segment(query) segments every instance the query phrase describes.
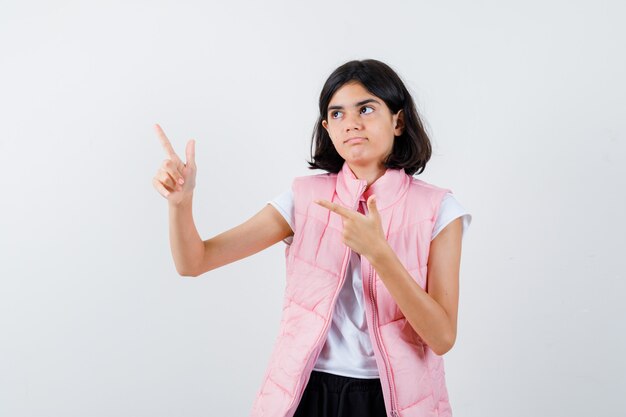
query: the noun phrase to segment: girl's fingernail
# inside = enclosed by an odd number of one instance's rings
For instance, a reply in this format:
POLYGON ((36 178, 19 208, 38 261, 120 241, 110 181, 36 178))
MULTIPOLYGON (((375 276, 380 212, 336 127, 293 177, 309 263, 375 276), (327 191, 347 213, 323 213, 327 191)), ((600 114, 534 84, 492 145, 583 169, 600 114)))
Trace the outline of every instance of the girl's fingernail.
POLYGON ((181 185, 184 184, 184 179, 183 178, 179 178, 179 182, 181 185))

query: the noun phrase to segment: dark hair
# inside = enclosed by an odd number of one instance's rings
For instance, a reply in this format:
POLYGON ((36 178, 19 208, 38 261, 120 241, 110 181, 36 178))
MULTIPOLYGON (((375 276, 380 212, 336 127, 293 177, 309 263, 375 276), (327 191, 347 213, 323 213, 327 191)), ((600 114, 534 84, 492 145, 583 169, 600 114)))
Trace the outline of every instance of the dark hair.
POLYGON ((348 82, 360 82, 369 92, 383 100, 392 113, 396 114, 399 110, 403 110, 404 116, 404 128, 401 135, 395 138, 392 151, 383 164, 387 168, 404 169, 407 175, 419 174, 423 171, 432 153, 431 143, 418 114, 412 97, 395 71, 386 64, 374 59, 348 61, 333 71, 325 83, 319 96, 319 109, 320 113, 315 125, 311 141, 311 161, 307 161, 310 169, 321 169, 333 173, 338 173, 342 168, 344 160, 336 150, 327 131, 322 125, 322 121, 326 119, 329 102, 336 91, 348 82))

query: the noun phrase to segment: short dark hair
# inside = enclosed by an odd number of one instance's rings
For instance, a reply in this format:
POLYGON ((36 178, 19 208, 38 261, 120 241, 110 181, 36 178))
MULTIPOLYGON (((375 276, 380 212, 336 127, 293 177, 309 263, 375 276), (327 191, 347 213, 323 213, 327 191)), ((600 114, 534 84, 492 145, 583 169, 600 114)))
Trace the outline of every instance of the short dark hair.
POLYGON ((326 119, 329 102, 336 91, 347 83, 356 81, 371 93, 383 100, 393 114, 403 109, 404 117, 404 128, 401 135, 395 138, 392 151, 383 164, 387 168, 404 169, 407 175, 419 174, 423 171, 432 153, 430 140, 422 124, 413 99, 402 81, 395 71, 386 64, 380 61, 371 59, 349 61, 335 69, 325 82, 319 97, 319 109, 320 113, 315 125, 311 141, 311 161, 307 161, 310 169, 321 169, 333 173, 338 173, 342 168, 344 160, 337 152, 327 131, 322 125, 322 121, 326 119))

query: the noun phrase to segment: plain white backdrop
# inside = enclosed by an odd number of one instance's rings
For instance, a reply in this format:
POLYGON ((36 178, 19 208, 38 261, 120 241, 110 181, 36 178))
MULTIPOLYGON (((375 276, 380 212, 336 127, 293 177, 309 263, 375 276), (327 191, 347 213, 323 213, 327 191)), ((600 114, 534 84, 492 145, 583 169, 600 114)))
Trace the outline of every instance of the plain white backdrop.
POLYGON ((463 245, 457 342, 445 356, 446 379, 455 417, 490 417, 618 415, 626 410, 626 342, 624 334, 626 144, 626 51, 625 6, 619 1, 430 2, 330 1, 299 2, 33 1, 0 0, 0 320, 0 415, 4 417, 163 416, 248 416, 278 331, 285 276, 283 243, 195 279, 177 275, 169 249, 167 204, 150 183, 165 156, 152 125, 160 123, 183 159, 186 140, 196 139, 197 182, 193 217, 204 240, 246 220, 289 186, 294 176, 322 173, 306 169, 320 88, 333 69, 351 59, 375 58, 392 65, 409 87, 433 141, 433 157, 419 178, 450 190, 474 218, 463 245))

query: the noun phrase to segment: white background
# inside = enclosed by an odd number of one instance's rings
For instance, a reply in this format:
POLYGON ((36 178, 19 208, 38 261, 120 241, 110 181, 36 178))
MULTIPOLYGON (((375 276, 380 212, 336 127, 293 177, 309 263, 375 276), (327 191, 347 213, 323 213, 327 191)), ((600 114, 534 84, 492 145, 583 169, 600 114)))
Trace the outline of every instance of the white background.
POLYGON ((430 2, 320 1, 176 2, 172 1, 30 2, 0 0, 0 277, 0 416, 243 416, 249 414, 278 330, 284 283, 284 243, 195 279, 177 276, 169 248, 167 203, 150 184, 165 155, 151 126, 160 122, 183 160, 186 141, 195 138, 198 170, 193 217, 204 240, 246 220, 289 186, 294 176, 322 173, 306 169, 320 87, 333 69, 351 59, 378 58, 395 68, 413 94, 433 142, 434 154, 421 179, 452 190, 474 219, 464 240, 457 342, 445 358, 448 389, 454 417, 489 417, 618 415, 626 409, 624 273, 626 126, 626 53, 625 6, 619 1, 430 2))

